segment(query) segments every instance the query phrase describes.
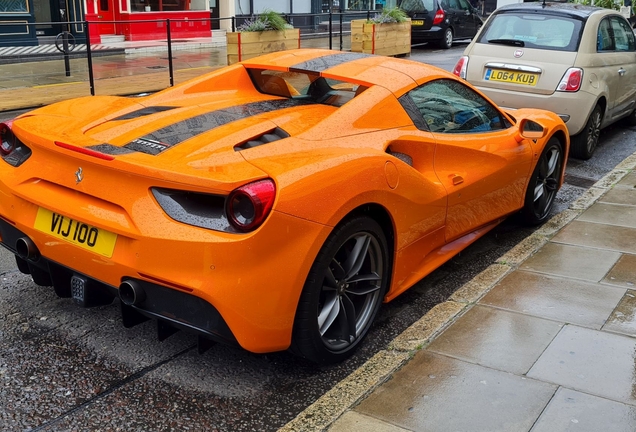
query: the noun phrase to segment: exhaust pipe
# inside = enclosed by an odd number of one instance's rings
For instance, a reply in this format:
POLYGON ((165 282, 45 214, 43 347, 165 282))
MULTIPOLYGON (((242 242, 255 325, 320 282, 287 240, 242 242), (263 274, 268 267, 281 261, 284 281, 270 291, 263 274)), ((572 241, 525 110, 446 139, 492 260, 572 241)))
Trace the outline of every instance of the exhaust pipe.
POLYGON ((24 260, 37 260, 40 255, 39 251, 36 246, 30 238, 26 237, 21 237, 16 242, 16 251, 18 256, 24 260))
POLYGON ((125 280, 119 287, 119 296, 122 303, 128 306, 138 305, 144 301, 146 297, 146 294, 142 287, 136 282, 131 280, 125 280))

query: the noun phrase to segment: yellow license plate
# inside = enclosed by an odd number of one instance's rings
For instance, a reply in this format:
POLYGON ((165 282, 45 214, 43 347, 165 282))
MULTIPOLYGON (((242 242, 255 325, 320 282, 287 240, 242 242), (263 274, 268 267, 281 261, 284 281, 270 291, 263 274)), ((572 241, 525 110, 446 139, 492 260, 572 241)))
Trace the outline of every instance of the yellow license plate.
POLYGON ((85 249, 107 257, 112 257, 117 237, 117 234, 82 223, 65 216, 40 207, 37 214, 34 227, 38 230, 54 237, 71 243, 85 249))
POLYGON ((424 24, 424 20, 412 20, 411 23, 412 26, 423 26, 424 24))
POLYGON ((488 69, 485 76, 485 80, 491 81, 506 82, 525 85, 534 86, 537 84, 539 75, 531 73, 511 71, 492 69, 488 69))

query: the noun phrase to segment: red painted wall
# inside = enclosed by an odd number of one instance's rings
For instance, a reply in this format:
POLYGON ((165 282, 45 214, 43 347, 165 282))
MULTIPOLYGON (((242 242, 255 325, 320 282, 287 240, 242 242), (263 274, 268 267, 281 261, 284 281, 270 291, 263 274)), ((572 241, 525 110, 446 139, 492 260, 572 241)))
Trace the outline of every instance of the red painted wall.
POLYGON ((117 25, 117 33, 125 35, 126 41, 135 41, 167 39, 166 23, 166 19, 170 19, 171 38, 174 39, 180 38, 207 37, 211 36, 210 15, 210 11, 182 11, 156 12, 151 12, 128 13, 118 14, 116 20, 124 22, 117 25))

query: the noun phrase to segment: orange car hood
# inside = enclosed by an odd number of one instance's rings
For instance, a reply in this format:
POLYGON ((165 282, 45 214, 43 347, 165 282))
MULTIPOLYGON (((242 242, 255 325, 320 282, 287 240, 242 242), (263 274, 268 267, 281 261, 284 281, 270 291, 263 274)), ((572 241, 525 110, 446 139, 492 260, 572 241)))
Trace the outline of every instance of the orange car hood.
MULTIPOLYGON (((35 111, 19 118, 14 123, 13 128, 17 136, 33 149, 36 157, 38 147, 46 151, 44 155, 50 159, 51 150, 61 157, 87 158, 99 164, 99 157, 91 158, 81 152, 85 148, 99 156, 106 155, 114 159, 102 164, 150 177, 225 190, 233 189, 237 184, 268 176, 241 156, 242 145, 259 139, 267 133, 278 139, 296 136, 314 127, 338 108, 315 104, 296 104, 289 100, 260 95, 256 98, 252 97, 192 106, 154 106, 147 101, 143 106, 133 99, 102 97, 81 99, 61 103, 35 111), (63 143, 66 147, 61 147, 54 142, 63 143), (78 149, 75 154, 68 147, 78 149)), ((45 156, 38 163, 46 163, 45 156)))
MULTIPOLYGON (((340 108, 291 99, 279 98, 252 91, 222 92, 208 92, 207 104, 198 98, 196 102, 175 98, 169 106, 161 94, 139 99, 111 97, 82 98, 63 102, 28 113, 16 120, 13 127, 19 138, 29 145, 56 152, 63 157, 73 156, 85 158, 84 149, 111 157, 110 165, 145 176, 193 184, 228 190, 243 182, 265 177, 266 173, 246 161, 241 152, 254 146, 266 145, 273 140, 300 138, 306 145, 319 146, 321 141, 409 124, 410 120, 405 113, 392 117, 380 114, 386 112, 400 112, 398 102, 389 91, 381 87, 369 88, 366 99, 354 99, 340 108), (69 150, 69 146, 79 150, 75 155, 69 150), (56 141, 65 144, 63 148, 55 145, 56 141), (402 120, 396 125, 396 116, 402 120)), ((298 147, 290 142, 290 151, 297 151, 298 147)), ((281 145, 276 151, 280 155, 281 145)))

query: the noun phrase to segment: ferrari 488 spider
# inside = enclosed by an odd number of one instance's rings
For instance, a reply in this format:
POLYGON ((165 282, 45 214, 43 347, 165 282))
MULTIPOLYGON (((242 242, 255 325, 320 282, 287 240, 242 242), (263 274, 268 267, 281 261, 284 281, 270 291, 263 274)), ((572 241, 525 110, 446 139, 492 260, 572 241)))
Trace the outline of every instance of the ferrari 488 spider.
POLYGON ((233 65, 145 98, 91 97, 65 101, 32 111, 0 126, 0 232, 2 245, 16 255, 17 267, 41 286, 52 286, 59 296, 72 298, 82 306, 105 305, 118 298, 125 327, 151 318, 157 321, 160 340, 179 329, 198 333, 201 349, 211 340, 232 343, 257 353, 287 350, 318 363, 338 362, 350 355, 369 330, 382 302, 390 301, 510 215, 519 211, 531 225, 547 220, 562 181, 569 144, 567 128, 555 114, 537 109, 505 113, 465 82, 437 68, 407 60, 352 53, 309 49, 276 53, 233 65))

